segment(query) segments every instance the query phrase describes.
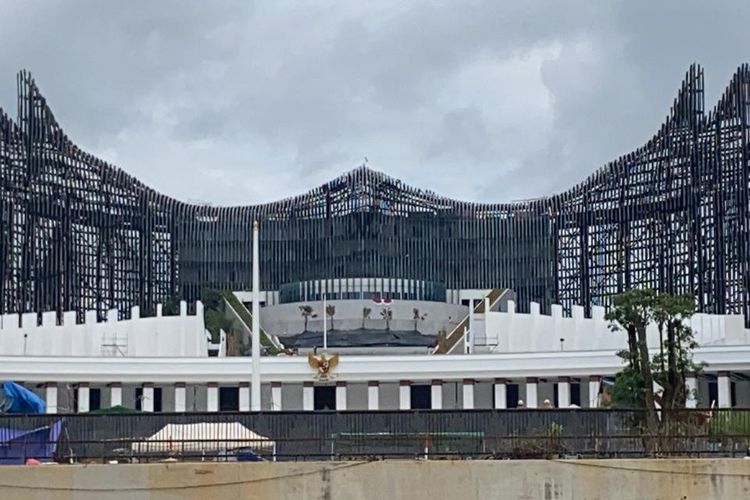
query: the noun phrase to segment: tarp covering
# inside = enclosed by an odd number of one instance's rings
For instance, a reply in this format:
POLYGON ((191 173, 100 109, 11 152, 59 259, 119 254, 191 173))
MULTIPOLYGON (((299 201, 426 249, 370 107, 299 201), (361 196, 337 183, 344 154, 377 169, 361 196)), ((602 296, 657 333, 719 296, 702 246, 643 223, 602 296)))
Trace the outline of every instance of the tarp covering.
POLYGON ((3 392, 5 397, 10 403, 6 411, 7 413, 26 414, 42 414, 46 413, 46 404, 44 400, 31 391, 22 386, 10 381, 5 381, 3 384, 3 392))
POLYGON ((242 448, 263 449, 273 449, 275 445, 273 441, 250 430, 238 422, 228 422, 224 423, 167 424, 155 434, 142 441, 134 442, 130 445, 134 453, 145 453, 166 452, 170 453, 191 452, 213 452, 223 450, 242 448))
POLYGON ((22 430, 7 428, 0 428, 0 464, 6 465, 19 464, 24 464, 28 458, 32 458, 41 461, 48 461, 53 460, 62 426, 62 421, 57 421, 50 426, 31 430, 22 430))

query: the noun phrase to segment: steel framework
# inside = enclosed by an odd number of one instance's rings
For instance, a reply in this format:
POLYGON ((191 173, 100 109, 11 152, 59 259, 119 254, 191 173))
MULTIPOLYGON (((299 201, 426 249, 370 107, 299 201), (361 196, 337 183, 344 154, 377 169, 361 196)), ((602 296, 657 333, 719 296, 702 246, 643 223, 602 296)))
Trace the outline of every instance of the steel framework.
POLYGON ((740 66, 714 110, 704 113, 703 70, 694 64, 689 70, 665 122, 646 145, 604 166, 586 180, 563 193, 526 202, 486 204, 455 201, 407 185, 363 166, 303 195, 264 205, 221 207, 187 204, 156 192, 119 169, 79 149, 61 129, 31 76, 23 71, 18 76, 18 118, 14 121, 0 109, 0 313, 97 309, 102 316, 112 307, 126 315, 129 306, 139 305, 144 315, 153 313, 157 303, 175 294, 190 300, 198 296, 202 287, 243 290, 251 284, 251 222, 257 218, 262 224, 262 289, 275 290, 283 283, 315 279, 367 277, 397 277, 443 283, 449 289, 510 287, 517 291, 521 311, 534 299, 546 308, 553 302, 570 305, 607 305, 611 296, 631 286, 694 294, 702 312, 743 314, 748 318, 748 232, 750 228, 748 217, 748 106, 750 90, 750 66, 740 66))

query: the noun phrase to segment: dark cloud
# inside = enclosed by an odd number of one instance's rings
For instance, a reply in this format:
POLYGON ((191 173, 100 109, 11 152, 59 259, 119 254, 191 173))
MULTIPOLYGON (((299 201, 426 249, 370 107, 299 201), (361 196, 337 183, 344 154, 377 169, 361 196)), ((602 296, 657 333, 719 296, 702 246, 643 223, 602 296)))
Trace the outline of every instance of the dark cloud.
POLYGON ((172 196, 230 205, 261 202, 306 191, 369 158, 372 166, 409 182, 449 196, 482 201, 505 201, 551 194, 575 184, 601 165, 641 145, 657 130, 691 61, 705 66, 710 107, 744 58, 743 41, 750 4, 738 1, 715 4, 689 0, 596 2, 573 0, 568 2, 424 1, 341 2, 143 1, 120 2, 72 1, 29 2, 0 0, 0 65, 7 73, 0 80, 0 106, 13 113, 15 98, 14 71, 25 67, 33 72, 64 128, 77 143, 172 196))

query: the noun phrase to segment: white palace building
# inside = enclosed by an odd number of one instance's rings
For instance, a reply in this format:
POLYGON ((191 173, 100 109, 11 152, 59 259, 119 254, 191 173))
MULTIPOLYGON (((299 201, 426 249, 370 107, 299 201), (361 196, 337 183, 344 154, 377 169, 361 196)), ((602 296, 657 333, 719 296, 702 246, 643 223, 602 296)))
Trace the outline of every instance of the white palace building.
MULTIPOLYGON (((541 407, 545 399, 557 407, 597 407, 602 386, 623 367, 615 352, 625 347, 625 333, 610 331, 602 308, 595 307, 591 318, 584 318, 583 309, 574 306, 571 317, 564 317, 561 307, 553 306, 551 315, 542 315, 534 303, 529 314, 515 313, 515 303, 504 293, 473 306, 474 311, 461 322, 450 320, 450 353, 438 354, 434 347, 406 347, 385 341, 382 345, 336 346, 337 329, 330 329, 328 355, 340 355, 326 378, 309 365, 308 352, 322 353, 318 346, 299 347, 289 354, 260 356, 260 410, 312 411, 318 409, 356 410, 509 408, 522 399, 527 407, 541 407)), ((97 322, 93 312, 79 325, 73 312, 65 315, 60 325, 54 313, 44 314, 40 325, 36 315, 5 315, 0 318, 0 378, 19 382, 46 399, 48 413, 84 412, 119 405, 153 412, 216 411, 249 411, 251 407, 252 364, 249 356, 227 356, 224 334, 220 343, 212 345, 204 326, 202 303, 196 304, 195 314, 188 314, 184 301, 179 316, 139 317, 138 309, 131 310, 131 319, 117 321, 117 310, 110 311, 108 322, 97 322)), ((697 398, 689 402, 691 406, 750 407, 750 334, 741 316, 697 314, 690 321, 700 346, 695 353, 696 361, 708 363, 701 375, 689 379, 689 384, 697 389, 697 398)), ((394 319, 384 328, 379 319, 344 318, 346 310, 362 310, 371 300, 341 300, 328 302, 337 308, 333 326, 356 332, 361 329, 363 338, 378 327, 394 338, 406 338, 397 333, 411 321, 413 335, 428 315, 438 316, 437 304, 414 301, 395 301, 387 306, 394 319), (427 312, 419 318, 410 317, 417 308, 427 312)), ((321 320, 314 313, 309 324, 298 314, 280 327, 278 307, 300 309, 300 305, 275 305, 273 297, 265 294, 260 316, 264 328, 286 334, 272 334, 274 341, 286 344, 302 329, 315 329, 321 320)), ((447 318, 459 318, 468 311, 464 297, 454 296, 442 309, 447 318)), ((323 311, 322 303, 313 302, 310 307, 323 311)), ((658 345, 656 332, 651 332, 654 346, 658 345)), ((476 291, 477 298, 491 291, 476 291)), ((227 303, 228 315, 236 313, 227 303)))

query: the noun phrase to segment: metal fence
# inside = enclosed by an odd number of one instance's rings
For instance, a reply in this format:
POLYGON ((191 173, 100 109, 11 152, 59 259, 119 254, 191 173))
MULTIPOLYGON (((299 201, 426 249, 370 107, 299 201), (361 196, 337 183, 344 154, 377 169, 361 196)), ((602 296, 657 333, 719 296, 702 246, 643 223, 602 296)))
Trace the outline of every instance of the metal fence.
POLYGON ((364 460, 392 458, 442 459, 447 458, 502 459, 511 458, 551 458, 563 456, 595 457, 686 456, 745 456, 750 445, 750 409, 682 410, 678 412, 660 412, 661 424, 657 435, 647 432, 645 413, 641 411, 591 409, 525 410, 453 410, 431 411, 205 413, 173 414, 93 414, 22 416, 0 415, 0 463, 22 463, 29 458, 67 462, 194 460, 364 460))

